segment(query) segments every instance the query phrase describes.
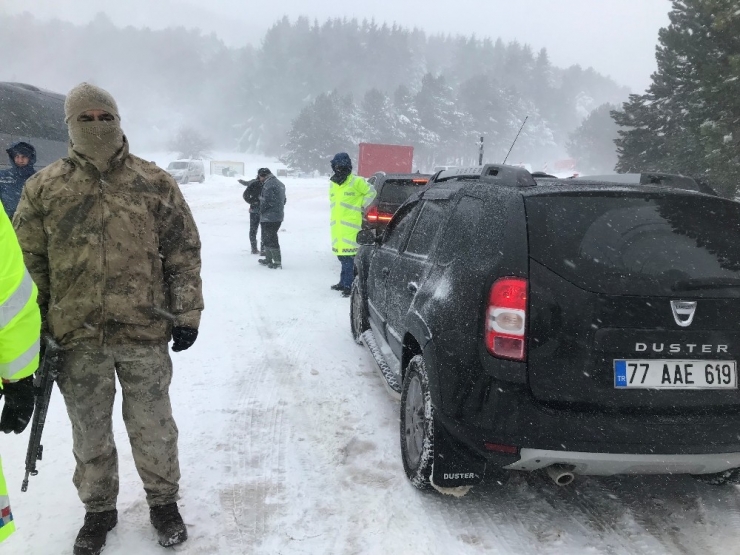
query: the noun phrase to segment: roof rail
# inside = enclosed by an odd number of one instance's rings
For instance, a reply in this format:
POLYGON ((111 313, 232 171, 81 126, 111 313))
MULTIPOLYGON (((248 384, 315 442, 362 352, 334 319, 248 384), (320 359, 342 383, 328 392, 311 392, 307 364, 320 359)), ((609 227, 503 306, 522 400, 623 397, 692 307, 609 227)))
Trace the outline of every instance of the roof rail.
POLYGON ((487 164, 483 166, 464 167, 441 171, 433 178, 435 182, 440 182, 450 180, 479 180, 485 182, 504 186, 527 187, 536 186, 536 183, 531 174, 524 168, 513 166, 494 164, 487 164))
POLYGON ((687 190, 696 191, 716 196, 717 194, 712 188, 705 183, 700 182, 691 177, 675 174, 647 171, 649 172, 598 175, 585 175, 572 179, 576 181, 595 181, 620 184, 635 185, 656 185, 687 190))

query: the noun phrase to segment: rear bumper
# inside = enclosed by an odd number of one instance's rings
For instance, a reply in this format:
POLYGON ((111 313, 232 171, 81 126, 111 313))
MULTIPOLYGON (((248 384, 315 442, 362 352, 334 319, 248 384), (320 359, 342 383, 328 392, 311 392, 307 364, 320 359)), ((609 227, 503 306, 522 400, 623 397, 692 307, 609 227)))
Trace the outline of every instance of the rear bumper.
POLYGON ((529 471, 558 464, 572 466, 574 474, 597 475, 636 474, 711 474, 740 467, 740 414, 688 414, 676 416, 573 411, 548 407, 535 400, 525 387, 496 381, 485 388, 489 395, 473 395, 455 399, 457 406, 449 402, 436 407, 438 423, 446 429, 455 440, 486 461, 489 469, 501 468, 529 471), (518 449, 513 453, 506 453, 512 446, 518 449))
POLYGON ((713 474, 740 467, 740 453, 705 454, 695 455, 637 455, 610 453, 594 453, 544 450, 525 448, 520 451, 519 460, 505 467, 510 470, 531 471, 545 468, 554 464, 571 465, 573 474, 590 475, 645 474, 713 474))

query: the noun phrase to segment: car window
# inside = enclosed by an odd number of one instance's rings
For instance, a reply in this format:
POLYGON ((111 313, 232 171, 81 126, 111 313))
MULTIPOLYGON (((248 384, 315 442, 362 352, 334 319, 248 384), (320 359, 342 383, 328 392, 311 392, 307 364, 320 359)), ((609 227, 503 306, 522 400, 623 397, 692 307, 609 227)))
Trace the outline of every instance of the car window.
POLYGON ((436 237, 442 226, 449 205, 449 201, 425 201, 417 218, 405 249, 406 253, 418 256, 426 256, 430 253, 436 237))
POLYGON ((475 244, 474 240, 483 211, 483 202, 479 199, 472 197, 464 196, 459 201, 452 212, 437 249, 437 263, 445 265, 450 263, 467 252, 475 244))
POLYGON ((396 178, 386 179, 383 183, 378 196, 378 202, 387 203, 395 205, 400 205, 408 199, 411 195, 420 190, 428 184, 428 177, 421 177, 417 178, 396 178))
POLYGON ((407 233, 418 213, 418 203, 416 204, 407 206, 401 211, 394 216, 384 234, 383 248, 395 250, 399 250, 407 233))
MULTIPOLYGON (((740 282, 740 205, 716 198, 673 196, 622 196, 605 195, 541 197, 528 198, 526 203, 531 257, 566 279, 585 289, 610 294, 671 296, 686 290, 699 295, 702 283, 711 284, 740 282)), ((715 288, 710 294, 737 294, 737 289, 715 288)))
POLYGON ((168 165, 167 169, 183 169, 187 168, 187 163, 185 162, 172 162, 168 165))

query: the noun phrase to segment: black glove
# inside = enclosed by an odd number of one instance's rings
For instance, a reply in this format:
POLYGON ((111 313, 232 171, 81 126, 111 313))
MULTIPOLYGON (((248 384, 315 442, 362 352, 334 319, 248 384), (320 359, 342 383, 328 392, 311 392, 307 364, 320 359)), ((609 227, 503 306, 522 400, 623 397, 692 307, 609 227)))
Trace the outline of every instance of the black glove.
POLYGON ((0 418, 0 431, 7 433, 13 432, 17 434, 21 433, 27 426, 31 419, 34 409, 35 393, 32 376, 14 382, 3 384, 3 391, 5 399, 5 403, 0 418))
POLYGON ((171 349, 175 352, 179 352, 190 348, 194 343, 198 335, 198 330, 193 328, 185 327, 174 327, 172 331, 173 344, 171 349))

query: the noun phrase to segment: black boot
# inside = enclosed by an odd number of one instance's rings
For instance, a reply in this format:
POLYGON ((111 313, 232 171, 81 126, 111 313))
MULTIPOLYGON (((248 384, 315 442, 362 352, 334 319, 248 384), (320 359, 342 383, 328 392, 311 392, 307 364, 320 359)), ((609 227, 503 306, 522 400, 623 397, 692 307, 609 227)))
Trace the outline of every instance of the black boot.
POLYGON ((187 530, 179 511, 176 502, 165 505, 150 507, 150 520, 152 524, 158 532, 158 541, 161 546, 166 547, 174 546, 187 540, 187 530))
POLYGON ((351 288, 342 288, 342 297, 350 297, 351 295, 351 288))
POLYGON ((87 512, 84 518, 84 523, 77 536, 73 550, 73 555, 99 555, 105 545, 106 541, 107 533, 115 527, 117 523, 117 510, 111 510, 100 512, 87 512))
POLYGON ((341 291, 343 290, 343 286, 341 283, 341 282, 331 286, 330 289, 333 290, 337 291, 341 291))
POLYGON ((260 259, 259 258, 258 263, 264 266, 269 266, 272 262, 272 249, 266 249, 265 254, 264 253, 265 258, 260 259))
POLYGON ((271 262, 267 265, 271 269, 282 269, 281 256, 281 251, 278 247, 277 249, 271 249, 271 262))

